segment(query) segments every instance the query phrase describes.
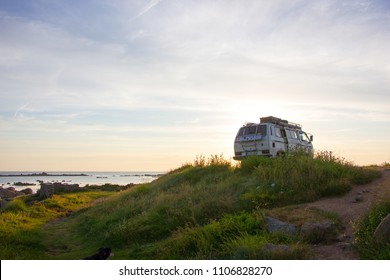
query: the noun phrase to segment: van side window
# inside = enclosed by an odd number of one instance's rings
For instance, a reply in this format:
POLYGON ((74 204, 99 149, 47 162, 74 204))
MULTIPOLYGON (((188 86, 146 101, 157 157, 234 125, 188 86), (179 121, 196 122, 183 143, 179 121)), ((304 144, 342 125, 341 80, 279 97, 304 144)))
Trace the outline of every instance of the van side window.
POLYGON ((259 134, 263 136, 266 136, 267 134, 267 126, 265 125, 258 125, 257 128, 257 134, 259 134))
POLYGON ((282 137, 281 129, 277 127, 275 127, 275 136, 278 137, 282 137))
POLYGON ((298 139, 298 135, 297 135, 296 131, 291 130, 290 132, 291 136, 291 138, 298 139))

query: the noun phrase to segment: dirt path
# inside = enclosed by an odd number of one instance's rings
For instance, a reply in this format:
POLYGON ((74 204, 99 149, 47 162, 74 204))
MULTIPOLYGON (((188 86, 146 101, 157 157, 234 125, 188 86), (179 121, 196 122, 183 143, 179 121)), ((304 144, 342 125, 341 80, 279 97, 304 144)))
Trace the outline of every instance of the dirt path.
POLYGON ((350 192, 343 196, 339 197, 324 199, 311 203, 307 204, 307 207, 312 207, 338 214, 341 220, 344 231, 342 235, 338 238, 336 242, 330 245, 318 245, 313 247, 315 258, 324 260, 329 259, 358 259, 358 257, 352 246, 354 239, 354 228, 356 224, 363 216, 367 214, 372 206, 385 199, 390 199, 390 169, 384 169, 382 178, 375 181, 367 185, 355 186, 350 192))

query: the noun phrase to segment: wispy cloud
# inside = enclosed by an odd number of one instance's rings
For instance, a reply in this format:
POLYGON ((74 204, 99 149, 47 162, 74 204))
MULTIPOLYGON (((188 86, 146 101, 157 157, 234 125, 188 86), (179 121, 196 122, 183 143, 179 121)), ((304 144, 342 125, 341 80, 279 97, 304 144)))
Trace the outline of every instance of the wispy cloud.
POLYGON ((14 114, 13 118, 16 118, 21 112, 22 111, 28 106, 28 103, 27 103, 23 105, 16 110, 14 114))
POLYGON ((146 5, 145 5, 137 15, 137 17, 141 17, 143 15, 147 13, 161 2, 163 0, 152 0, 146 5))

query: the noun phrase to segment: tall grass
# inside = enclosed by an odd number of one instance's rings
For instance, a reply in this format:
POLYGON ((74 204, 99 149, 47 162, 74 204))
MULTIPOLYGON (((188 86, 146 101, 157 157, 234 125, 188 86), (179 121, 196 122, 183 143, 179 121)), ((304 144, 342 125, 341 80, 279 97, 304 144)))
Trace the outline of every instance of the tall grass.
POLYGON ((261 222, 252 215, 248 213, 242 213, 238 215, 226 215, 218 220, 212 220, 207 224, 203 226, 187 226, 180 228, 174 232, 173 236, 160 250, 164 257, 169 258, 196 258, 200 259, 215 258, 224 258, 226 254, 226 248, 232 239, 243 234, 256 234, 260 232, 261 228, 260 224, 261 222))
MULTIPOLYGON (((353 184, 359 181, 358 176, 373 179, 378 177, 379 173, 356 167, 325 152, 313 157, 301 154, 291 154, 283 158, 267 158, 251 157, 243 161, 237 168, 221 156, 213 156, 208 159, 199 155, 193 163, 188 163, 177 169, 172 171, 149 184, 136 186, 81 214, 74 229, 79 235, 84 237, 86 241, 93 239, 105 245, 115 248, 132 248, 126 258, 149 258, 153 255, 166 258, 219 258, 235 255, 233 247, 240 251, 237 240, 257 240, 259 228, 253 231, 247 229, 233 232, 226 229, 226 220, 241 212, 250 213, 256 209, 280 207, 297 203, 312 201, 324 196, 343 194, 349 190, 353 184), (227 240, 224 236, 230 236, 231 240, 227 240), (167 242, 167 246, 161 245, 167 242)), ((246 248, 248 257, 256 256, 246 248)), ((254 226, 248 218, 245 223, 254 226)))
POLYGON ((381 173, 357 167, 324 151, 313 157, 301 154, 290 154, 283 158, 271 158, 249 157, 236 166, 221 156, 215 155, 210 157, 198 156, 193 163, 188 163, 148 184, 137 185, 117 193, 104 201, 79 213, 68 223, 61 227, 51 224, 43 231, 36 231, 46 222, 86 206, 81 197, 90 193, 77 193, 77 196, 55 196, 53 200, 36 203, 31 206, 17 202, 0 215, 0 228, 12 229, 11 222, 16 224, 15 231, 7 235, 5 230, 0 230, 0 246, 9 246, 10 250, 1 254, 2 258, 33 258, 26 248, 32 244, 38 246, 33 252, 46 251, 55 246, 57 258, 79 258, 85 255, 86 250, 95 251, 97 246, 110 246, 117 252, 115 256, 123 258, 180 259, 239 258, 308 258, 307 249, 294 237, 289 237, 270 235, 264 231, 262 213, 267 209, 315 200, 324 196, 344 194, 353 184, 367 182, 378 177, 381 173), (282 244, 289 244, 290 250, 273 254, 262 249, 265 243, 282 244), (19 246, 20 255, 12 255, 11 248, 19 246), (56 234, 61 237, 61 245, 56 244, 56 234), (31 228, 31 234, 22 235, 31 228), (22 240, 23 236, 27 236, 29 240, 22 240), (46 244, 42 239, 49 240, 46 244), (63 235, 65 227, 67 234, 63 235))
POLYGON ((0 211, 0 259, 38 259, 44 257, 43 253, 45 249, 42 243, 43 239, 41 228, 46 222, 57 218, 66 216, 73 212, 85 207, 93 200, 100 197, 107 196, 107 193, 95 192, 89 192, 91 193, 55 195, 51 198, 44 200, 35 199, 31 196, 16 198, 7 204, 5 208, 0 211))
POLYGON ((240 171, 248 176, 253 176, 256 180, 257 186, 249 192, 245 194, 245 198, 253 203, 262 207, 272 207, 305 202, 313 201, 321 197, 341 195, 350 190, 353 184, 362 184, 367 183, 381 176, 381 172, 370 169, 363 169, 336 157, 327 152, 320 152, 313 157, 300 153, 292 153, 283 158, 277 158, 251 157, 245 160, 241 164, 240 171))
POLYGON ((155 243, 146 250, 141 247, 133 246, 133 250, 130 250, 127 257, 132 258, 171 259, 275 259, 305 259, 309 258, 309 253, 305 245, 298 245, 298 236, 276 236, 265 231, 264 222, 261 213, 254 211, 250 213, 246 212, 241 212, 234 215, 228 214, 217 220, 210 220, 205 226, 191 226, 187 225, 174 231, 170 237, 158 243, 155 243), (289 244, 289 249, 282 252, 270 252, 263 249, 263 246, 270 243, 275 244, 281 243, 285 244, 289 244))

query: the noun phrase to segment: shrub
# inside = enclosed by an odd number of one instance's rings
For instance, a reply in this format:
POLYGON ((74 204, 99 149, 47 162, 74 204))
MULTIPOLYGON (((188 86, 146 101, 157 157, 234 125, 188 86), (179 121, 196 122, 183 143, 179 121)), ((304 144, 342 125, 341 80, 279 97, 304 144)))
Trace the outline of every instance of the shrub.
POLYGON ((223 154, 219 155, 210 155, 208 159, 203 155, 197 155, 194 161, 194 162, 193 166, 197 167, 201 167, 217 165, 222 166, 231 166, 231 162, 228 160, 224 158, 223 154))
POLYGON ((255 156, 249 156, 240 162, 238 170, 245 174, 249 174, 253 172, 257 166, 258 167, 261 164, 267 162, 267 163, 270 162, 268 158, 261 157, 255 156))
POLYGON ((17 199, 13 199, 13 200, 6 204, 5 211, 16 212, 22 212, 27 210, 27 206, 23 200, 19 198, 15 198, 17 199))

